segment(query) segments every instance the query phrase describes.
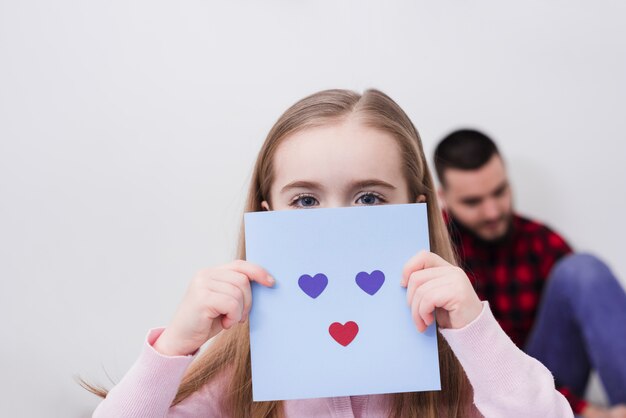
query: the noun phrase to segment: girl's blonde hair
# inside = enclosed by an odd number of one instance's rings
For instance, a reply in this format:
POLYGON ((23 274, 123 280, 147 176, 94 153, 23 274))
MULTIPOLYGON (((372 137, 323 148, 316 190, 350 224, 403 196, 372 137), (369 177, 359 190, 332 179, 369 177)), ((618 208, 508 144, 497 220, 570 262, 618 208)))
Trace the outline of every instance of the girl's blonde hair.
MULTIPOLYGON (((270 202, 270 187, 273 181, 273 157, 280 144, 291 135, 299 131, 317 126, 339 123, 348 117, 355 116, 366 126, 389 133, 395 138, 402 155, 404 172, 413 202, 420 195, 426 195, 431 250, 451 263, 456 264, 455 257, 437 200, 435 189, 418 132, 404 111, 388 96, 377 90, 367 90, 361 95, 353 91, 333 89, 319 92, 302 99, 285 111, 270 131, 259 153, 253 172, 244 212, 262 211, 261 202, 270 202)), ((185 399, 224 372, 229 376, 230 384, 225 388, 222 406, 232 417, 277 418, 282 416, 282 402, 252 402, 249 326, 248 321, 220 333, 213 342, 192 364, 184 377, 174 401, 174 405, 185 399)), ((438 340, 442 390, 437 392, 419 392, 391 394, 389 417, 464 417, 473 403, 471 386, 460 364, 445 340, 438 333, 438 340)), ((245 259, 245 244, 242 224, 238 248, 238 258, 245 259)), ((105 391, 82 382, 84 386, 101 396, 107 396, 105 391)))

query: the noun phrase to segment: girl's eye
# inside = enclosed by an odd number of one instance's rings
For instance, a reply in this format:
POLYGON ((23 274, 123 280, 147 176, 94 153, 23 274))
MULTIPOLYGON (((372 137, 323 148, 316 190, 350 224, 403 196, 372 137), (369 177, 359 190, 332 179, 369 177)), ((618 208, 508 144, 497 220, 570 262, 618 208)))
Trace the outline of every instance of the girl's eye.
POLYGON ((385 203, 385 200, 379 195, 375 193, 369 192, 365 193, 358 198, 356 202, 357 204, 359 203, 365 205, 375 205, 385 203))
POLYGON ((317 199, 312 196, 308 195, 300 195, 295 198, 290 204, 290 206, 306 208, 306 207, 310 207, 315 206, 318 204, 317 199))

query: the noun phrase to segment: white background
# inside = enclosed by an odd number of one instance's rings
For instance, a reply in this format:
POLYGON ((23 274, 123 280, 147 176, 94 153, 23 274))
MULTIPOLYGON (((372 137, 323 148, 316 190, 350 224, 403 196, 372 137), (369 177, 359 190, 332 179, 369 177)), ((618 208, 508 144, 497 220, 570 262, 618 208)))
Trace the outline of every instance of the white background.
POLYGON ((1 417, 88 417, 98 401, 71 380, 76 375, 111 386, 106 376, 119 380, 137 356, 147 329, 168 323, 192 275, 199 269, 232 259, 244 195, 254 159, 267 132, 282 111, 301 97, 324 88, 381 88, 405 109, 421 132, 429 156, 442 135, 462 125, 482 128, 497 140, 509 163, 518 211, 546 222, 564 235, 578 250, 591 250, 605 258, 626 284, 626 260, 623 256, 625 186, 626 4, 619 1, 322 1, 58 1, 0 0, 0 394, 1 417))

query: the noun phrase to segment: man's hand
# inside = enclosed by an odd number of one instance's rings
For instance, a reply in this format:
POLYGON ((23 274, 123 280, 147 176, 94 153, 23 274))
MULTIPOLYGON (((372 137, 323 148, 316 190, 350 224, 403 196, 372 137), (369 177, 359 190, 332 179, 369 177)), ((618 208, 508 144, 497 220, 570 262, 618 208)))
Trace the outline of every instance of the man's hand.
POLYGON ((626 405, 622 404, 616 405, 612 407, 608 408, 601 407, 596 405, 589 404, 580 414, 585 418, 626 418, 626 405))

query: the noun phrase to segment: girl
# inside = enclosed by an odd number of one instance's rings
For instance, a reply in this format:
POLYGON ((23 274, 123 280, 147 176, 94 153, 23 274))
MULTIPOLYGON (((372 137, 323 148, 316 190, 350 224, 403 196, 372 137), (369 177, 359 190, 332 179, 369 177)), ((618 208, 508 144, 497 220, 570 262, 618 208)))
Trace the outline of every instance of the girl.
POLYGON ((437 310, 442 391, 266 402, 252 402, 248 315, 252 304, 250 280, 271 288, 275 281, 262 267, 246 261, 242 234, 239 249, 239 260, 196 273, 170 325, 150 331, 141 356, 120 383, 109 392, 87 385, 90 390, 106 398, 96 409, 93 417, 318 417, 322 416, 345 417, 571 417, 572 413, 564 398, 554 389, 552 376, 540 363, 520 351, 502 331, 490 312, 488 304, 479 300, 464 272, 456 266, 418 133, 408 117, 394 101, 380 91, 368 90, 362 95, 346 90, 329 90, 314 94, 296 103, 282 115, 271 130, 258 156, 245 209, 251 211, 427 202, 432 252, 421 252, 406 262, 400 285, 407 288, 407 302, 418 332, 424 331, 433 321, 433 311, 437 310), (214 342, 201 354, 197 355, 199 347, 215 336, 214 342))

